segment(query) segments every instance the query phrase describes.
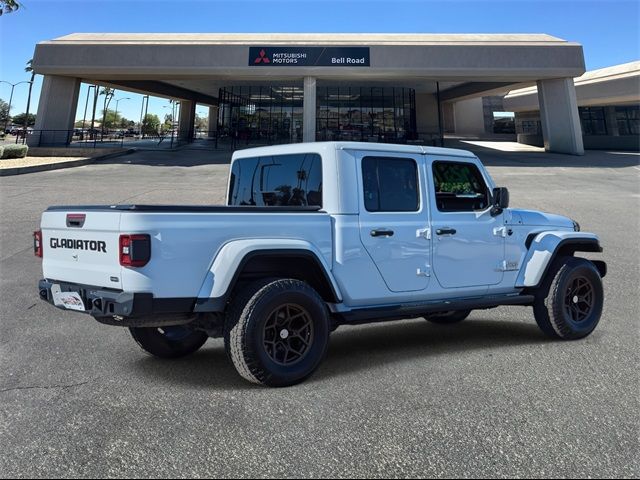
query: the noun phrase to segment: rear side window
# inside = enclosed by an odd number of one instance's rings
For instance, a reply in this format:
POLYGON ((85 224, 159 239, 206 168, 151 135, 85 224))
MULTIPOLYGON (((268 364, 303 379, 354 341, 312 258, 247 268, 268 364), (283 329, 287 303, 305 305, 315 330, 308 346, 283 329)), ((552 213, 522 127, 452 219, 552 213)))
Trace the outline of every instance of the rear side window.
POLYGON ((364 200, 366 210, 372 212, 414 212, 419 210, 418 176, 416 162, 410 159, 383 157, 364 157, 362 161, 364 200))
POLYGON ((309 153, 309 154, 280 155, 238 159, 233 164, 231 172, 228 205, 262 206, 322 206, 322 167, 320 154, 309 153))
POLYGON ((473 163, 436 161, 433 165, 433 171, 436 202, 438 210, 444 212, 468 211, 485 210, 489 205, 489 192, 481 173, 473 163))

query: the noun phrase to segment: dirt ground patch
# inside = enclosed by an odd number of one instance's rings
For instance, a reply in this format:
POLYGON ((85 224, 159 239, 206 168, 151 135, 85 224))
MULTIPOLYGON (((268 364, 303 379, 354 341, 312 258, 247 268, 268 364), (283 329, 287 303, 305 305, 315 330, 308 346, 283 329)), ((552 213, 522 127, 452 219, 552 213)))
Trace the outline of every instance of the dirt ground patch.
POLYGON ((91 157, 32 157, 28 156, 24 158, 12 159, 6 159, 0 160, 0 169, 15 168, 19 168, 66 162, 86 159, 91 157))

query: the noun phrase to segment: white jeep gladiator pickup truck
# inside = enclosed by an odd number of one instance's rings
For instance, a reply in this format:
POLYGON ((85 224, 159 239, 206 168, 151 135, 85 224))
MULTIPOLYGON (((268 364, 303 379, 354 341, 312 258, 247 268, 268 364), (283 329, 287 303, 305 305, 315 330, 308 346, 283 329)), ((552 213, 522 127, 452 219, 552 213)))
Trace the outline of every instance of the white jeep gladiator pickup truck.
POLYGON ((330 332, 340 325, 419 317, 438 323, 458 323, 472 311, 506 305, 532 306, 536 322, 547 336, 569 340, 585 337, 594 330, 602 314, 605 262, 575 257, 576 252, 602 252, 597 235, 581 232, 577 222, 559 215, 508 208, 508 189, 496 187, 478 158, 468 151, 416 146, 365 143, 327 142, 256 148, 233 153, 226 206, 171 206, 131 205, 51 207, 42 215, 41 229, 34 234, 35 255, 42 257, 44 279, 39 282, 39 297, 60 308, 87 313, 104 324, 128 327, 135 341, 146 351, 161 358, 177 358, 197 351, 209 337, 224 337, 226 351, 240 375, 249 381, 269 386, 288 386, 302 381, 314 372, 326 353, 330 332))

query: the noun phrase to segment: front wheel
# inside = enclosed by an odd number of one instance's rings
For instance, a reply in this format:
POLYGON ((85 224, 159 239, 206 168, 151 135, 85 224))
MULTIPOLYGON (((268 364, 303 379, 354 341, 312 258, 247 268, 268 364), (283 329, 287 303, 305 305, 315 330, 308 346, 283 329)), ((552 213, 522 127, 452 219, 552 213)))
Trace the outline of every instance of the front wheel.
POLYGON ((562 257, 551 268, 547 278, 543 283, 537 293, 534 302, 534 315, 537 323, 543 332, 553 338, 569 340, 579 339, 588 336, 598 325, 603 310, 604 298, 602 281, 599 272, 593 263, 584 258, 562 257))
POLYGON ((322 299, 314 289, 304 282, 292 279, 259 281, 249 286, 233 300, 230 306, 225 327, 225 345, 230 358, 240 375, 251 382, 272 387, 282 387, 297 384, 309 377, 318 367, 325 355, 328 343, 330 327, 327 309, 322 299))
POLYGON ((171 359, 180 358, 192 354, 201 348, 208 338, 207 334, 203 332, 194 330, 182 325, 177 326, 151 327, 135 327, 129 328, 131 335, 138 345, 146 352, 152 355, 160 358, 171 359))

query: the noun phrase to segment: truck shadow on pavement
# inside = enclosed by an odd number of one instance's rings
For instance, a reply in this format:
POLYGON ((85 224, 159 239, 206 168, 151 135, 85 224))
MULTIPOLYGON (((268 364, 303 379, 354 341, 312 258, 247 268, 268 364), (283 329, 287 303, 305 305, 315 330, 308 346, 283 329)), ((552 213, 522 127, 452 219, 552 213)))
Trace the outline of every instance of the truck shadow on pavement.
POLYGON ((447 325, 431 324, 422 318, 409 321, 392 322, 362 327, 341 327, 332 336, 327 357, 318 375, 311 378, 318 381, 337 375, 348 375, 380 366, 414 360, 427 362, 438 357, 455 356, 456 353, 468 351, 499 351, 504 348, 527 345, 545 344, 553 341, 543 335, 535 323, 530 324, 503 320, 467 320, 459 324, 447 325))
MULTIPOLYGON (((304 384, 330 381, 333 377, 357 374, 361 371, 370 371, 376 367, 409 361, 427 362, 436 357, 454 355, 459 352, 480 350, 495 351, 508 347, 549 343, 553 341, 545 337, 534 323, 530 324, 492 320, 469 320, 457 325, 433 325, 422 319, 356 327, 343 326, 332 334, 327 356, 317 373, 304 384)), ((149 357, 138 357, 131 364, 131 369, 150 379, 173 385, 182 384, 188 387, 224 390, 229 389, 240 390, 256 388, 240 377, 227 357, 221 339, 209 340, 208 345, 192 356, 180 360, 166 361, 149 357)))

